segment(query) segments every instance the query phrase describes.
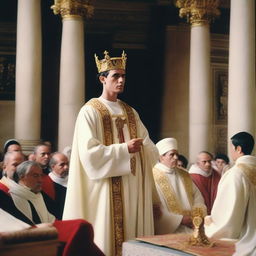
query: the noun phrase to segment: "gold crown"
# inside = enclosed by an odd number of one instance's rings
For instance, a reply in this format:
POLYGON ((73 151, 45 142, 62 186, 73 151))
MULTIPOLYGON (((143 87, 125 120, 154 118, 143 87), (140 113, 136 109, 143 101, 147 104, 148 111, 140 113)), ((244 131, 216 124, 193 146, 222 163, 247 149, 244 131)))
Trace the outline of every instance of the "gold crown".
POLYGON ((117 69, 121 69, 125 70, 126 66, 126 64, 127 56, 123 50, 121 57, 110 57, 108 52, 105 49, 104 54, 104 59, 100 60, 99 60, 97 55, 95 53, 95 60, 98 71, 98 73, 104 72, 110 70, 117 69))

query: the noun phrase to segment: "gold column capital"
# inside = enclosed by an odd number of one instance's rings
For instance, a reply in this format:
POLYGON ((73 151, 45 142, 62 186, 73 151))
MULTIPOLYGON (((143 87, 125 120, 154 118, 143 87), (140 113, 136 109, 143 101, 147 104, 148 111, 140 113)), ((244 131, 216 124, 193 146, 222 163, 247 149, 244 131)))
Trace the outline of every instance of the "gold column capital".
POLYGON ((63 19, 70 18, 82 18, 80 17, 87 18, 85 17, 89 18, 93 15, 94 7, 90 4, 91 0, 54 0, 54 5, 51 6, 51 10, 52 8, 55 15, 61 14, 59 15, 61 15, 63 19))
POLYGON ((175 4, 179 9, 180 7, 179 15, 181 18, 186 17, 188 22, 193 26, 199 25, 208 24, 214 21, 214 19, 220 15, 220 12, 218 8, 219 4, 219 0, 176 0, 175 4))

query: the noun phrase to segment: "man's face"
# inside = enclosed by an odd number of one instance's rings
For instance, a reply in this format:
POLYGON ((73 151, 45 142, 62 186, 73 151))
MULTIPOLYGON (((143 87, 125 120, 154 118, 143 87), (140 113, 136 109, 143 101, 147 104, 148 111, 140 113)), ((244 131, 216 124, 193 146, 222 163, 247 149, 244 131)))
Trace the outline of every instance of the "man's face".
POLYGON ((24 177, 20 179, 20 182, 26 186, 31 189, 32 192, 37 193, 41 191, 42 187, 43 177, 42 179, 43 175, 42 169, 38 166, 32 166, 29 171, 24 177))
POLYGON ((21 146, 16 144, 13 144, 9 146, 7 150, 7 152, 16 152, 14 151, 18 152, 21 152, 22 151, 21 146))
POLYGON ((61 178, 65 178, 68 174, 69 169, 69 165, 68 158, 63 154, 57 154, 53 156, 56 162, 56 164, 51 166, 52 171, 59 177, 61 178))
POLYGON ((35 154, 35 161, 40 164, 43 168, 48 166, 50 159, 51 152, 49 147, 44 145, 38 148, 36 153, 35 154))
POLYGON ((173 150, 169 151, 163 155, 160 156, 160 162, 166 166, 170 168, 173 168, 177 166, 178 156, 178 151, 176 150, 173 150))
POLYGON ((222 158, 217 158, 215 161, 216 165, 218 169, 222 169, 226 164, 225 160, 221 159, 222 158))
POLYGON ((119 69, 117 70, 110 70, 108 76, 106 77, 101 76, 101 81, 103 84, 104 90, 108 92, 110 94, 117 94, 122 93, 124 89, 125 79, 125 70, 119 69))
POLYGON ((210 172, 212 168, 211 161, 212 163, 212 157, 206 153, 200 153, 198 157, 197 164, 200 169, 205 172, 210 172))
POLYGON ((177 163, 177 167, 182 168, 186 168, 183 166, 183 162, 180 160, 178 160, 177 163))
POLYGON ((4 172, 8 178, 13 179, 13 176, 16 171, 18 165, 24 161, 24 157, 22 153, 18 152, 12 152, 9 156, 7 160, 4 162, 3 169, 4 172))

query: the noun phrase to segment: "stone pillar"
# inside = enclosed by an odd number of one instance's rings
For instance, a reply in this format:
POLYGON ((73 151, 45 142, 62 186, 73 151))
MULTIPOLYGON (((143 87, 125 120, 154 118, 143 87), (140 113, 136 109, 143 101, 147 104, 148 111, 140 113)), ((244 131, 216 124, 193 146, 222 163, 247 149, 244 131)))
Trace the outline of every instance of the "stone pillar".
POLYGON ((75 123, 78 112, 85 100, 85 65, 84 61, 85 57, 84 50, 84 22, 83 17, 92 15, 93 8, 87 3, 90 1, 80 0, 57 0, 52 7, 55 14, 61 14, 63 23, 62 38, 61 51, 60 74, 59 105, 58 148, 59 152, 63 150, 65 146, 71 146, 73 137, 75 123))
POLYGON ((210 68, 210 36, 209 23, 220 13, 217 9, 218 1, 209 1, 189 0, 181 1, 177 0, 176 5, 180 8, 180 17, 186 16, 191 24, 190 58, 189 93, 189 161, 194 162, 198 153, 203 150, 212 151, 212 94, 210 68))
POLYGON ((228 101, 228 142, 235 133, 242 131, 246 131, 255 136, 255 59, 255 0, 249 0, 245 1, 241 0, 232 0, 231 3, 230 28, 229 62, 229 78, 228 101))
POLYGON ((165 50, 164 83, 162 102, 162 108, 163 110, 161 116, 161 129, 160 138, 171 137, 175 137, 178 141, 179 153, 188 156, 188 147, 187 149, 189 134, 189 105, 189 71, 190 39, 190 26, 186 25, 180 25, 176 26, 167 26, 165 38, 166 45, 165 50))
POLYGON ((16 69, 16 88, 15 111, 15 138, 21 142, 24 153, 28 153, 32 151, 33 147, 40 142, 41 116, 41 63, 42 59, 41 46, 41 1, 37 0, 18 0, 17 29, 16 69))

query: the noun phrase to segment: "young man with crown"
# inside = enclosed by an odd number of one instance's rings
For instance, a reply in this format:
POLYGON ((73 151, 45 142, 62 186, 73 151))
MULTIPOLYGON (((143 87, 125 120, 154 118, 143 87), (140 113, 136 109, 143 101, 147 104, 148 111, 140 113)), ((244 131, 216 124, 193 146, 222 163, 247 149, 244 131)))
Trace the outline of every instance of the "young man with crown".
POLYGON ((122 255, 122 242, 140 236, 154 234, 152 196, 156 194, 152 173, 152 168, 157 161, 158 153, 154 143, 150 140, 148 132, 141 121, 137 112, 130 106, 118 99, 118 95, 123 92, 125 83, 126 54, 123 52, 121 57, 110 57, 107 51, 104 51, 105 58, 101 60, 95 55, 99 80, 102 84, 102 95, 98 98, 93 98, 84 105, 79 112, 75 128, 70 165, 70 169, 64 213, 64 219, 77 218, 84 218, 92 223, 95 231, 95 242, 107 256, 122 255))

